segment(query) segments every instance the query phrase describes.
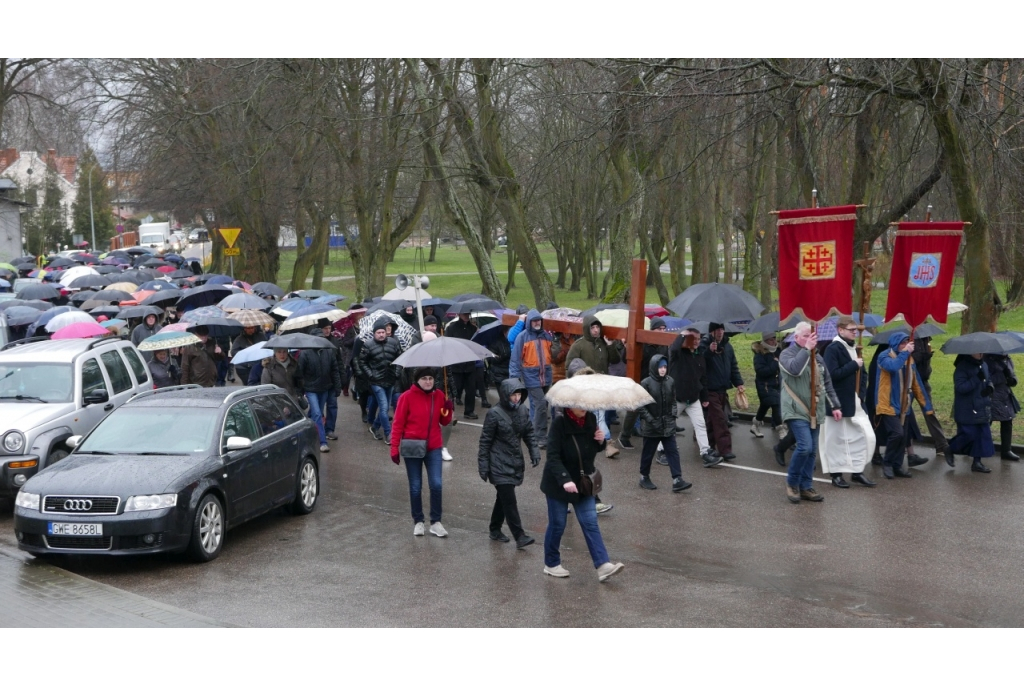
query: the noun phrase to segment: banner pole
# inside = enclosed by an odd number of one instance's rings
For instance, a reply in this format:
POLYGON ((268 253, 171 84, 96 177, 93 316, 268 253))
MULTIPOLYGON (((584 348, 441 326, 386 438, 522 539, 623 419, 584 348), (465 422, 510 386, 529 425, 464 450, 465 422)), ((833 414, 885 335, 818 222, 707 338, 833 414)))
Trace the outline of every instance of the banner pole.
MULTIPOLYGON (((863 347, 862 338, 865 327, 865 320, 866 314, 869 309, 872 289, 872 272, 874 260, 870 258, 871 252, 871 241, 863 241, 864 258, 855 263, 861 267, 862 280, 861 287, 860 320, 858 326, 858 334, 856 348, 858 359, 863 360, 863 347)), ((858 367, 856 375, 856 394, 860 396, 861 381, 863 365, 858 367)))
MULTIPOLYGON (((817 363, 816 359, 817 355, 817 345, 815 345, 809 350, 810 354, 811 373, 810 384, 810 413, 809 422, 812 430, 817 428, 817 363)), ((812 189, 812 208, 818 208, 818 193, 817 189, 812 189)), ((811 329, 812 335, 816 335, 817 322, 811 322, 811 329)))

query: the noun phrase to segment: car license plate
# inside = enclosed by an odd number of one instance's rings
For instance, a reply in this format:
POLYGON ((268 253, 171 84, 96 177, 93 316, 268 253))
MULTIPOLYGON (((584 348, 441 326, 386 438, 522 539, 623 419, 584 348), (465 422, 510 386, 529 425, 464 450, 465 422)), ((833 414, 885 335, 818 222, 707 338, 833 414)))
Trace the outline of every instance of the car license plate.
POLYGON ((62 523, 48 522, 48 535, 79 536, 85 537, 92 536, 99 537, 103 536, 103 528, 102 524, 96 523, 62 523))

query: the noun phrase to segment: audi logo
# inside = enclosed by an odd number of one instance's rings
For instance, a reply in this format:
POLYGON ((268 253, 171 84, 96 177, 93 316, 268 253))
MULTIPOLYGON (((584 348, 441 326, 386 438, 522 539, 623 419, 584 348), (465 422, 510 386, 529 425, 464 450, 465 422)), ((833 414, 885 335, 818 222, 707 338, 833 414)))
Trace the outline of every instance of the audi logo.
POLYGON ((73 511, 84 512, 89 511, 93 508, 93 503, 91 500, 83 499, 69 499, 64 501, 63 508, 67 511, 73 511))

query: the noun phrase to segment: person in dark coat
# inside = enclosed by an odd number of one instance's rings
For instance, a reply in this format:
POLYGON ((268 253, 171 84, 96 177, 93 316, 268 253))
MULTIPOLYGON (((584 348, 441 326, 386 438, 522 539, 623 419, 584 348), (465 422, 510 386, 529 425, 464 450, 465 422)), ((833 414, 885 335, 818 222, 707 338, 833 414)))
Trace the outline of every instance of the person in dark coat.
POLYGON ((706 361, 699 349, 700 333, 696 328, 686 328, 669 347, 669 373, 674 381, 675 397, 678 404, 677 414, 685 412, 690 419, 703 463, 704 467, 712 467, 721 463, 723 459, 710 446, 705 421, 705 410, 709 403, 706 372, 706 361))
POLYGON ((515 488, 523 483, 525 467, 521 444, 525 443, 529 451, 532 466, 536 467, 541 461, 540 452, 535 440, 528 410, 522 403, 526 395, 526 387, 519 379, 505 379, 498 388, 499 404, 485 418, 479 443, 478 458, 479 475, 485 482, 489 481, 497 490, 489 527, 489 536, 494 541, 508 542, 509 538, 501 530, 506 520, 519 550, 533 543, 534 539, 523 531, 517 503, 515 488))
POLYGON ((958 431, 949 444, 954 453, 965 454, 973 458, 971 472, 990 473, 991 469, 982 463, 982 459, 993 455, 995 451, 991 433, 991 407, 994 390, 988 367, 981 354, 967 355, 960 354, 954 362, 955 370, 953 379, 955 392, 953 412, 958 431))
POLYGON ((610 341, 604 337, 603 326, 596 316, 590 315, 583 318, 582 331, 583 335, 572 344, 565 359, 566 367, 576 358, 581 358, 589 368, 600 374, 609 374, 609 364, 618 362, 624 350, 622 342, 618 340, 610 341))
POLYGON ((193 345, 182 347, 181 377, 181 384, 185 385, 194 383, 204 387, 214 387, 217 381, 218 371, 218 363, 226 359, 223 350, 216 340, 210 337, 208 328, 201 326, 191 330, 201 341, 193 345))
POLYGON ((1013 419, 1020 410, 1020 405, 1012 390, 1017 384, 1017 380, 1013 363, 1010 357, 1006 355, 984 355, 984 361, 988 368, 994 389, 991 399, 991 408, 992 420, 1000 422, 1000 448, 1001 458, 1010 461, 1020 461, 1020 457, 1012 451, 1012 427, 1013 419))
MULTIPOLYGON (((157 334, 163 329, 157 322, 157 316, 154 314, 149 314, 144 317, 143 321, 132 330, 130 341, 137 347, 145 340, 150 337, 157 334)), ((152 359, 152 352, 144 351, 141 353, 147 362, 152 359)))
POLYGON ((664 355, 656 354, 649 363, 649 376, 641 381, 641 386, 654 398, 653 402, 637 409, 641 422, 640 432, 643 438, 643 446, 640 463, 640 487, 651 491, 657 487, 650 478, 650 471, 655 452, 659 443, 663 445, 672 476, 672 492, 682 492, 693 485, 682 478, 679 456, 675 435, 677 410, 673 377, 668 374, 668 360, 664 355))
MULTIPOLYGON (((642 357, 640 371, 642 380, 650 375, 650 361, 656 355, 661 355, 668 359, 669 355, 668 345, 643 344, 642 357)), ((636 434, 635 429, 638 416, 638 411, 627 411, 623 419, 618 441, 621 447, 628 449, 634 448, 629 438, 636 434)), ((667 331, 667 325, 663 319, 659 317, 651 318, 650 331, 667 331)), ((625 354, 620 355, 624 362, 625 354)))
POLYGON ((708 337, 702 342, 701 351, 705 358, 707 369, 707 384, 709 405, 706 409, 707 422, 711 428, 709 439, 711 445, 724 459, 729 460, 737 458, 732 449, 731 435, 728 426, 728 389, 744 390, 744 382, 739 370, 734 350, 731 344, 725 337, 724 325, 720 323, 710 323, 708 337))
POLYGON ((610 562, 599 528, 594 496, 585 496, 580 493, 583 474, 592 475, 596 469, 594 463, 596 454, 602 447, 604 438, 593 413, 584 409, 567 408, 555 417, 547 434, 547 457, 540 487, 547 499, 548 521, 544 544, 545 565, 543 573, 560 578, 568 577, 570 572, 561 565, 560 542, 567 523, 568 507, 572 503, 576 517, 579 522, 599 580, 603 582, 624 568, 623 564, 610 562))
POLYGON ((304 396, 303 382, 301 373, 298 366, 298 362, 291 357, 287 349, 283 348, 274 348, 274 356, 263 360, 259 365, 261 369, 260 383, 265 384, 273 384, 285 390, 296 400, 304 396))
POLYGON ((753 363, 755 374, 755 384, 759 401, 759 406, 750 430, 757 437, 764 437, 760 429, 769 411, 772 415, 772 426, 782 439, 788 431, 781 419, 780 392, 781 387, 778 361, 781 351, 774 332, 762 333, 762 340, 752 343, 753 363))
POLYGON ((153 357, 148 363, 150 374, 153 380, 153 387, 156 389, 177 385, 180 377, 180 371, 170 358, 169 349, 158 350, 153 352, 153 357))
MULTIPOLYGON (((229 351, 228 357, 231 359, 240 352, 257 343, 266 341, 267 339, 262 329, 255 326, 245 326, 242 331, 232 342, 229 351)), ((241 380, 244 385, 248 385, 248 379, 253 366, 258 365, 254 362, 249 363, 238 364, 235 369, 237 377, 241 380)))
POLYGON ((506 330, 487 346, 487 349, 497 356, 487 360, 488 368, 489 383, 493 384, 496 388, 500 388, 501 383, 505 380, 509 378, 509 364, 511 356, 511 346, 507 339, 507 330, 506 330))
MULTIPOLYGON (((451 367, 455 377, 457 403, 462 403, 460 396, 465 392, 464 418, 472 420, 479 418, 475 413, 476 398, 479 392, 479 387, 483 381, 483 366, 477 367, 475 362, 465 362, 451 367)), ((461 338, 470 341, 479 328, 472 322, 468 313, 458 314, 458 319, 447 326, 444 334, 448 337, 461 338)))
POLYGON ((370 433, 377 439, 383 439, 386 444, 390 444, 391 425, 388 415, 391 403, 391 395, 397 380, 397 369, 391 363, 402 353, 397 339, 388 335, 388 320, 382 317, 373 324, 373 339, 363 345, 355 362, 356 373, 369 381, 369 393, 371 398, 367 406, 367 415, 370 422, 370 433))
MULTIPOLYGON (((338 367, 336 349, 332 348, 305 349, 299 354, 298 367, 302 380, 302 384, 309 407, 309 417, 316 424, 320 441, 320 452, 328 451, 326 432, 324 421, 327 407, 327 398, 330 393, 339 394, 341 385, 340 369, 338 367)), ((322 330, 314 328, 310 331, 310 335, 322 337, 322 330)))

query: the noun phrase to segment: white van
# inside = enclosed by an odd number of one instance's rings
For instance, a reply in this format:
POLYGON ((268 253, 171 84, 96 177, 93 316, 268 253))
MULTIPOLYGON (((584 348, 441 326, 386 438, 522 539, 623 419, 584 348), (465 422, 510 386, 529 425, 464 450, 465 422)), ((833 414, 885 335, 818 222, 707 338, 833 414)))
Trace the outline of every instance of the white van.
POLYGON ((140 247, 151 249, 160 254, 170 251, 171 245, 170 239, 171 231, 169 222, 163 222, 159 223, 150 223, 140 225, 138 229, 140 247))

